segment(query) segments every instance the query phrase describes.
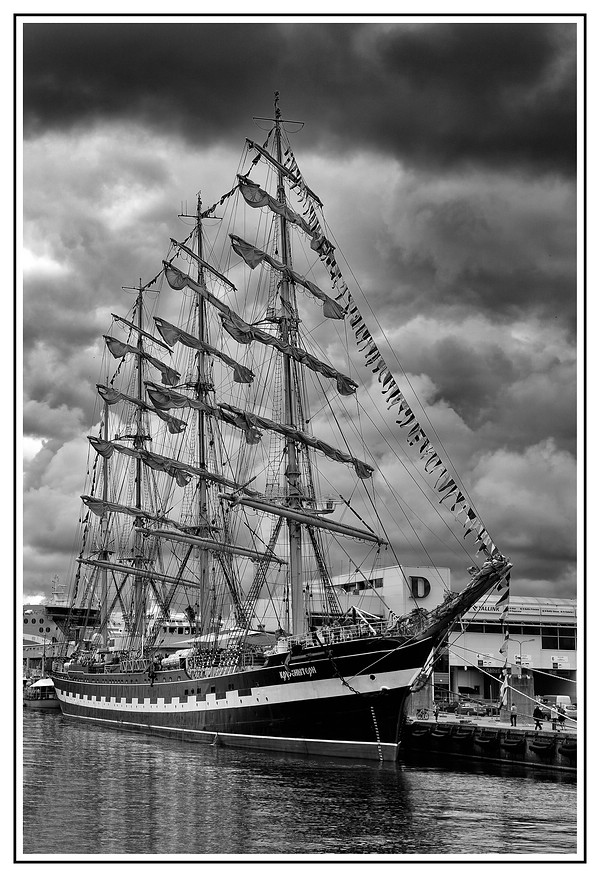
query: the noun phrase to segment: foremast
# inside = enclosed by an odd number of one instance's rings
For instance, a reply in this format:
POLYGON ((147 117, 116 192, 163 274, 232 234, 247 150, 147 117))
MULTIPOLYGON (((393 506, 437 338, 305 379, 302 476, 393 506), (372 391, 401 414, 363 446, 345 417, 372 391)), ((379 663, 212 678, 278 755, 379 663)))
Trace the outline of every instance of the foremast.
MULTIPOLYGON (((141 571, 134 576, 133 604, 132 608, 133 620, 133 636, 138 636, 140 653, 143 652, 146 621, 146 587, 144 578, 141 574, 144 564, 144 557, 142 536, 137 528, 144 522, 141 517, 135 519, 133 562, 135 569, 141 571)), ((136 305, 137 326, 138 330, 137 347, 140 355, 136 357, 136 394, 138 399, 143 398, 143 353, 144 349, 143 338, 143 288, 140 280, 136 305)), ((144 449, 147 439, 144 430, 144 410, 140 407, 136 407, 136 431, 133 437, 133 447, 137 450, 144 449)), ((144 471, 140 455, 135 459, 135 506, 140 509, 142 505, 144 471)))

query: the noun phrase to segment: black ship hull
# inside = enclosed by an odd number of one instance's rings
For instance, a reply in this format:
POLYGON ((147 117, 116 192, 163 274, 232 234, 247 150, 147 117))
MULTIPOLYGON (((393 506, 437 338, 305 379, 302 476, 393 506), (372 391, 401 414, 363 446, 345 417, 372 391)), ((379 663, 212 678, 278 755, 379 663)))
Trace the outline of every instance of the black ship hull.
POLYGON ((63 713, 70 717, 148 733, 213 744, 291 752, 373 758, 380 760, 394 759, 410 687, 435 644, 431 636, 407 645, 393 638, 374 637, 323 648, 308 648, 298 655, 272 655, 264 666, 226 672, 216 669, 195 678, 184 668, 154 672, 96 672, 72 670, 53 674, 53 680, 63 713))

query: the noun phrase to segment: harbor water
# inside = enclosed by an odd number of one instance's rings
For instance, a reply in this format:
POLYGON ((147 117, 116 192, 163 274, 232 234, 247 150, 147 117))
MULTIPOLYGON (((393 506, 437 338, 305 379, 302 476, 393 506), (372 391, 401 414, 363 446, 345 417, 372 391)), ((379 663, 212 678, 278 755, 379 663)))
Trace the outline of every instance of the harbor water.
POLYGON ((76 722, 55 711, 23 712, 23 855, 59 860, 71 857, 156 857, 160 860, 190 857, 311 857, 383 855, 446 856, 455 859, 470 856, 556 858, 577 856, 577 786, 575 776, 522 768, 462 763, 427 765, 413 762, 387 765, 321 758, 309 759, 183 743, 76 722))

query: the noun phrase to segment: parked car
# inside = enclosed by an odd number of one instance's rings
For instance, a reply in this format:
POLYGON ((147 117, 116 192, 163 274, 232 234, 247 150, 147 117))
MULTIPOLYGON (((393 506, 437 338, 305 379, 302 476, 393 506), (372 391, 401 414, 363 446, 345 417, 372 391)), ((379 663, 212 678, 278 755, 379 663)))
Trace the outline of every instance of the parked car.
POLYGON ((456 712, 458 706, 458 702, 454 701, 439 701, 441 702, 436 702, 435 706, 438 708, 439 712, 446 713, 451 713, 456 712))
POLYGON ((457 714, 464 715, 473 715, 484 716, 488 714, 488 708, 483 704, 473 701, 464 701, 459 704, 457 714))
POLYGON ((539 710, 541 714, 539 718, 544 721, 549 721, 551 718, 551 712, 548 706, 547 706, 542 702, 538 702, 536 705, 539 710))
POLYGON ((541 703, 550 708, 561 706, 561 705, 566 708, 571 706, 571 699, 569 695, 543 695, 541 698, 541 703))

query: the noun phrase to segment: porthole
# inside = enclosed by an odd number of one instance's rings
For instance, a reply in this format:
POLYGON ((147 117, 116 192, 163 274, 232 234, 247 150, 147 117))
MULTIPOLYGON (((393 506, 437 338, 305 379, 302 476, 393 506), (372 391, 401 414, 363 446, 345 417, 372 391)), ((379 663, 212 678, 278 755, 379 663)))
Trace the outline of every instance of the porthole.
POLYGON ((29 619, 25 618, 24 619, 24 624, 28 624, 29 623, 29 619))

